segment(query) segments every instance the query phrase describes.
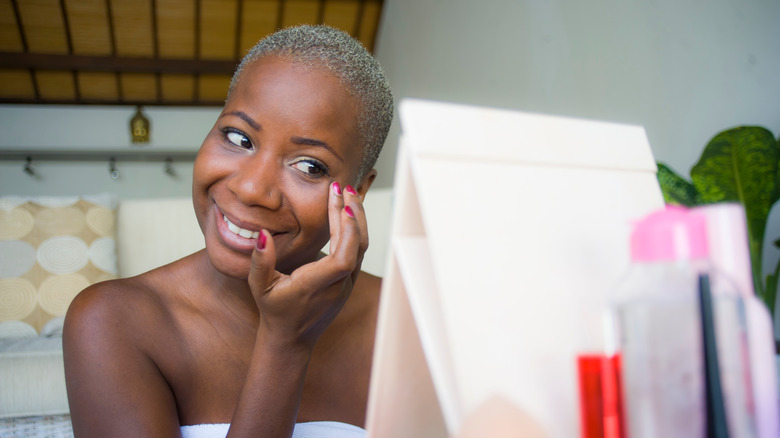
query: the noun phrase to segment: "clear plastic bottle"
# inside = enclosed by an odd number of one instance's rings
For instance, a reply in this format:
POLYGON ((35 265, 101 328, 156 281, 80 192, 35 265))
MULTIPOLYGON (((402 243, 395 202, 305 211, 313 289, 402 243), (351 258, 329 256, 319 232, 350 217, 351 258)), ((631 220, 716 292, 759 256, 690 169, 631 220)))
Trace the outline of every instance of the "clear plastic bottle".
POLYGON ((629 438, 684 437, 707 437, 705 361, 699 294, 699 278, 705 274, 711 283, 720 381, 724 399, 725 421, 731 438, 756 436, 750 400, 750 371, 744 307, 741 295, 735 291, 734 283, 712 268, 709 259, 706 216, 698 212, 678 207, 669 207, 652 213, 635 224, 630 243, 632 264, 626 275, 618 285, 611 315, 611 324, 615 348, 620 352, 624 420, 629 438))

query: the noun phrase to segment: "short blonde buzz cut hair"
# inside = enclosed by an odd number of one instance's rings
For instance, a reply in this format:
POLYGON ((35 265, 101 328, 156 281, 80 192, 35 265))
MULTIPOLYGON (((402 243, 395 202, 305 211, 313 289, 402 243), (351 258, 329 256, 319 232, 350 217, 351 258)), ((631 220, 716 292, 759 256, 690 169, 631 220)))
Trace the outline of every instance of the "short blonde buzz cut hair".
POLYGON ((393 116, 394 106, 390 86, 383 70, 377 61, 360 42, 345 32, 325 25, 303 25, 283 29, 263 38, 244 57, 233 75, 227 95, 228 100, 244 68, 255 61, 269 55, 278 56, 308 66, 325 69, 338 77, 349 94, 357 99, 360 109, 357 126, 364 145, 362 161, 358 175, 357 182, 361 181, 368 171, 374 167, 387 136, 393 116))

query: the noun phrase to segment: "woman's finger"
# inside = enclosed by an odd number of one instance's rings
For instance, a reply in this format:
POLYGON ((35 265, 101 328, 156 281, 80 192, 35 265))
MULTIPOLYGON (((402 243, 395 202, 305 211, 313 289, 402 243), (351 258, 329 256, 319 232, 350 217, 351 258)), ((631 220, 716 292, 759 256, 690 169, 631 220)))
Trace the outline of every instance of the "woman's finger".
POLYGON ((354 271, 358 263, 360 248, 360 232, 357 218, 355 212, 348 204, 341 211, 339 220, 341 232, 339 240, 337 245, 331 245, 331 252, 329 260, 320 260, 328 263, 334 271, 341 272, 342 275, 349 275, 354 271))
POLYGON ((366 215, 361 196, 357 192, 351 185, 347 185, 344 190, 344 204, 350 206, 358 225, 360 234, 360 250, 361 256, 367 250, 369 243, 368 228, 366 215))
POLYGON ((330 252, 332 255, 334 247, 338 246, 339 238, 341 234, 340 222, 341 215, 344 205, 344 200, 341 185, 337 182, 333 182, 330 187, 330 191, 328 201, 328 213, 330 228, 330 252))
POLYGON ((266 230, 260 230, 255 249, 252 251, 250 269, 248 279, 249 285, 257 301, 272 288, 276 274, 275 267, 275 262, 276 258, 274 242, 266 230))
POLYGON ((359 240, 358 250, 356 262, 352 274, 353 283, 356 280, 361 268, 364 255, 368 247, 369 243, 368 228, 366 216, 362 198, 353 187, 348 185, 344 190, 345 208, 348 206, 354 217, 357 225, 359 240))

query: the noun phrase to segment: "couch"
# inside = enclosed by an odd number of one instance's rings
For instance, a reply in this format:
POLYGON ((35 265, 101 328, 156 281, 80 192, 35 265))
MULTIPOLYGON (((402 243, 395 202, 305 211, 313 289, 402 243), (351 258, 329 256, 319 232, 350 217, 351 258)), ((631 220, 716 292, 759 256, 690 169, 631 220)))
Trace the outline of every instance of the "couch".
MULTIPOLYGON (((204 244, 189 198, 118 200, 109 195, 70 197, 0 197, 0 333, 0 434, 13 423, 27 427, 30 416, 59 416, 66 419, 69 412, 64 377, 61 330, 65 312, 70 301, 87 284, 111 278, 132 276, 172 261, 203 248, 204 244)), ((389 189, 369 191, 364 204, 369 218, 370 247, 365 257, 363 269, 375 275, 382 275, 392 207, 392 194, 389 189)))

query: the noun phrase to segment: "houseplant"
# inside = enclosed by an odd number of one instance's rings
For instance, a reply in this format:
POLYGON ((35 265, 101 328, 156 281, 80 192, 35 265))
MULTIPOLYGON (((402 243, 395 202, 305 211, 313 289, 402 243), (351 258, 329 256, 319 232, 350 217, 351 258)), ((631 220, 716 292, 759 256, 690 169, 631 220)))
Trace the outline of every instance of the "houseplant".
MULTIPOLYGON (((678 175, 667 165, 659 162, 657 175, 666 204, 693 206, 724 202, 740 202, 745 209, 753 283, 756 295, 761 298, 774 316, 778 279, 780 272, 780 260, 772 273, 763 278, 762 267, 763 246, 768 216, 772 207, 780 197, 780 138, 776 139, 770 131, 765 128, 756 126, 741 126, 722 131, 713 137, 705 147, 698 162, 690 169, 691 182, 678 175)), ((773 244, 780 248, 780 239, 775 239, 773 244)))

